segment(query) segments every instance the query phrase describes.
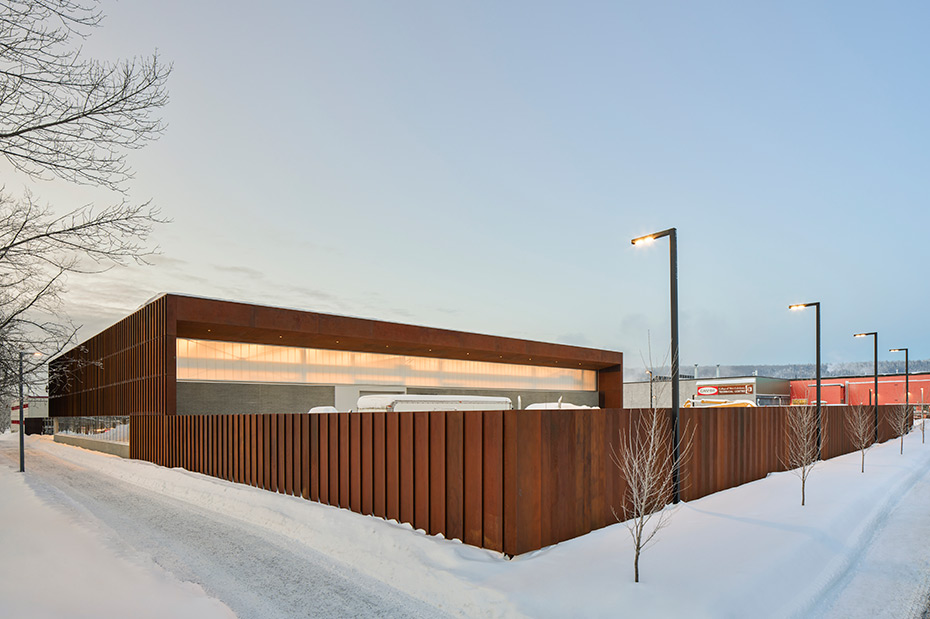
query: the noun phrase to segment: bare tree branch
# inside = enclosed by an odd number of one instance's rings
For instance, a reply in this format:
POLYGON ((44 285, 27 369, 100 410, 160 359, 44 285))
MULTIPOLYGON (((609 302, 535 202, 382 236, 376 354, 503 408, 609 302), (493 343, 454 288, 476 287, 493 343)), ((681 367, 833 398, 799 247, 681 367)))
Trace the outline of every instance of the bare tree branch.
MULTIPOLYGON (((787 409, 786 422, 786 460, 783 465, 801 479, 801 505, 805 506, 806 496, 806 480, 818 461, 819 457, 817 445, 817 415, 815 406, 792 406, 787 409)), ((822 435, 826 435, 826 416, 823 420, 822 435)))
POLYGON ((85 36, 88 30, 99 25, 102 17, 95 1, 53 0, 1 0, 0 5, 0 152, 14 167, 38 179, 51 175, 75 182, 102 186, 121 191, 132 174, 125 160, 126 151, 141 147, 163 133, 164 125, 153 113, 168 102, 166 82, 172 68, 160 62, 157 53, 148 58, 137 58, 111 63, 84 58, 72 40, 85 36))
MULTIPOLYGON (((659 531, 667 525, 673 512, 672 508, 667 507, 674 495, 674 476, 675 468, 674 445, 675 439, 670 410, 658 409, 653 405, 647 410, 631 411, 629 428, 620 430, 616 449, 612 444, 610 456, 627 484, 626 502, 629 512, 625 522, 633 540, 634 552, 634 582, 639 582, 639 560, 642 553, 651 543, 659 531)), ((678 445, 680 469, 685 468, 683 464, 690 458, 693 432, 684 431, 678 445)), ((615 517, 620 521, 624 521, 624 517, 612 508, 615 517)))
POLYGON ((886 415, 891 426, 895 432, 900 438, 900 453, 903 454, 904 437, 910 430, 913 425, 913 414, 911 405, 899 404, 891 407, 887 410, 886 415))
MULTIPOLYGON (((77 331, 75 326, 60 316, 67 274, 101 272, 116 264, 142 262, 158 250, 145 247, 154 224, 164 222, 157 209, 148 205, 130 205, 125 201, 98 211, 91 206, 84 206, 61 216, 37 205, 28 193, 20 200, 0 190, 0 366, 9 370, 9 376, 18 377, 18 351, 23 350, 38 351, 47 357, 59 353, 77 331)), ((0 385, 0 395, 12 392, 15 382, 3 381, 0 385)))
POLYGON ((874 443, 874 428, 873 417, 871 407, 859 404, 848 407, 845 419, 846 431, 852 443, 861 452, 861 472, 864 473, 865 454, 871 447, 874 443))
MULTIPOLYGON (((36 179, 56 177, 77 183, 96 185, 122 193, 132 174, 126 160, 127 153, 157 138, 165 128, 156 114, 167 102, 166 83, 171 67, 163 64, 155 53, 150 57, 111 62, 85 58, 80 43, 104 19, 96 0, 0 0, 0 154, 13 166, 36 179)), ((44 360, 27 357, 27 381, 41 380, 41 368, 48 357, 57 354, 73 339, 77 327, 60 314, 68 274, 103 272, 115 265, 141 262, 157 251, 146 244, 153 225, 165 221, 149 203, 131 204, 125 199, 100 209, 88 204, 60 215, 35 201, 29 193, 17 198, 0 187, 0 400, 17 387, 19 353, 23 350, 43 352, 44 360)))

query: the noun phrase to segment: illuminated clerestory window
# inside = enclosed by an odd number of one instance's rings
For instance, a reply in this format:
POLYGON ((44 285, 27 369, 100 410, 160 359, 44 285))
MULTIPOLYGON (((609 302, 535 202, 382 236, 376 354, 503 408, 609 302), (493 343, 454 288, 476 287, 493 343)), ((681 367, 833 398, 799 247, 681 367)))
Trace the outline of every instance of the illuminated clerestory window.
POLYGON ((399 385, 415 387, 534 390, 570 390, 593 391, 597 388, 595 371, 398 355, 187 339, 177 338, 177 380, 267 383, 399 385))

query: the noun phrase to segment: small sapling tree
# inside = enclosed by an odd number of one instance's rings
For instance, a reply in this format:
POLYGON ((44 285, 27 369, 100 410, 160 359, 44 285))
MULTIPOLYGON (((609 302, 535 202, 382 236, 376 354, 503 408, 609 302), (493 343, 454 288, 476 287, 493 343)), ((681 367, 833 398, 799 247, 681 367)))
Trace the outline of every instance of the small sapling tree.
MULTIPOLYGON (((619 448, 612 451, 612 459, 627 482, 627 495, 630 517, 626 522, 634 545, 634 582, 639 582, 639 560, 642 552, 660 530, 667 525, 671 511, 665 508, 672 499, 674 467, 672 444, 674 440, 669 411, 650 408, 639 413, 637 421, 633 421, 635 414, 631 412, 630 425, 627 432, 620 431, 619 448)), ((614 510, 614 515, 621 521, 620 517, 614 510)))
POLYGON ((900 454, 903 454, 903 449, 904 437, 913 425, 913 414, 910 406, 902 404, 892 406, 888 409, 887 416, 890 424, 894 431, 900 438, 900 454))
MULTIPOLYGON (((806 501, 806 483, 809 475, 817 463, 819 456, 817 442, 818 433, 816 407, 812 406, 792 406, 787 409, 786 422, 786 467, 801 479, 801 505, 804 506, 806 501)), ((826 418, 823 418, 822 435, 826 435, 826 418)))
MULTIPOLYGON (((625 508, 622 515, 612 506, 612 510, 617 520, 625 523, 632 537, 634 549, 634 582, 639 582, 639 560, 643 551, 654 539, 657 533, 667 525, 674 510, 666 507, 674 498, 676 476, 680 474, 690 457, 693 434, 679 424, 679 437, 675 436, 671 410, 655 407, 660 395, 652 393, 655 386, 663 391, 672 383, 654 380, 656 366, 653 362, 650 334, 647 330, 649 353, 648 363, 643 359, 650 381, 650 397, 649 408, 630 412, 628 429, 619 431, 617 446, 611 445, 611 458, 627 484, 625 508), (676 437, 678 439, 676 460, 676 437)), ((665 361, 669 358, 670 350, 666 350, 665 361)))
POLYGON ((920 425, 921 429, 921 440, 922 444, 925 443, 925 426, 927 411, 924 405, 923 398, 923 389, 921 389, 921 396, 920 405, 918 409, 920 411, 921 423, 920 425))
MULTIPOLYGON (((657 533, 667 525, 673 512, 668 506, 674 497, 675 461, 675 438, 670 409, 657 409, 654 398, 650 395, 650 408, 630 413, 629 427, 619 433, 617 448, 611 447, 611 457, 627 484, 626 500, 627 514, 626 525, 631 534, 634 552, 633 563, 635 583, 640 581, 639 559, 642 553, 654 539, 657 533)), ((678 468, 680 472, 690 457, 691 447, 691 435, 682 427, 680 435, 678 446, 678 468)), ((614 516, 620 521, 625 521, 614 508, 614 516)))
POLYGON ((866 452, 870 449, 873 444, 874 434, 874 425, 870 407, 861 404, 848 407, 845 422, 846 432, 855 448, 859 450, 861 455, 861 472, 864 473, 864 464, 866 452))

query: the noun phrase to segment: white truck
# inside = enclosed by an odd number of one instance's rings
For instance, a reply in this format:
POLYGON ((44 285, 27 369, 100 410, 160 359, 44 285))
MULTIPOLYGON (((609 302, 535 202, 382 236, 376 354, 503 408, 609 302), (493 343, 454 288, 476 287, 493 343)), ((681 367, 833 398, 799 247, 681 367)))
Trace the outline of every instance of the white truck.
POLYGON ((335 413, 339 412, 337 408, 333 406, 314 406, 307 412, 311 414, 316 414, 335 413))
POLYGON ((453 395, 416 395, 394 394, 376 394, 361 396, 357 402, 357 412, 413 412, 436 411, 480 411, 509 410, 513 409, 512 401, 505 397, 453 395))
POLYGON ((580 405, 558 401, 559 402, 550 402, 536 403, 526 406, 526 410, 558 410, 581 409, 589 409, 593 407, 585 405, 580 405))

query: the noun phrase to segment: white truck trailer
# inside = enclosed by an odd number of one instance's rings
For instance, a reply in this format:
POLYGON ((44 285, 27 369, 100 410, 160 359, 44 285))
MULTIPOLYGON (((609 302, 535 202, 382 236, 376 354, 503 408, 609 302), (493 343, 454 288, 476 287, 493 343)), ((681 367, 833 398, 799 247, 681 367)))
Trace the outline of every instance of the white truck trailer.
POLYGON ((480 411, 509 410, 513 409, 512 401, 506 397, 451 395, 416 395, 394 394, 376 394, 361 396, 357 402, 357 412, 414 412, 437 411, 480 411))

